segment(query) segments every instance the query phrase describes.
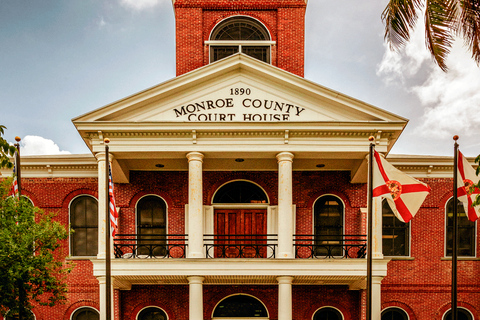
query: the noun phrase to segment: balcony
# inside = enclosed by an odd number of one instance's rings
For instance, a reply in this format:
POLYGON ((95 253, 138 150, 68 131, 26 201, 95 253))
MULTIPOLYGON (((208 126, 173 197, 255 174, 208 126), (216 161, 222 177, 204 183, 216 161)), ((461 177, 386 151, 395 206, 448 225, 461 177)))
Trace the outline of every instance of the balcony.
MULTIPOLYGON (((204 236, 204 246, 207 259, 224 258, 255 258, 272 259, 276 258, 278 239, 277 234, 252 234, 248 235, 228 234, 210 234, 204 236)), ((157 235, 117 234, 114 240, 114 249, 115 257, 119 259, 176 258, 186 258, 186 254, 188 243, 187 235, 183 234, 157 235)), ((337 235, 333 236, 307 235, 294 235, 293 241, 296 259, 361 259, 366 257, 366 235, 337 235)))

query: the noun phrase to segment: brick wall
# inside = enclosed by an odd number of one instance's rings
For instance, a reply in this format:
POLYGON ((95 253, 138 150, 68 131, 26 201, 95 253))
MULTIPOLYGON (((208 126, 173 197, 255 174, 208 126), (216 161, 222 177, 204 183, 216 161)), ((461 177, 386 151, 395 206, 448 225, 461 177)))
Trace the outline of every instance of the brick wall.
MULTIPOLYGON (((439 319, 449 307, 450 296, 451 260, 444 258, 445 204, 451 196, 452 179, 424 179, 433 190, 411 223, 411 259, 393 259, 388 265, 388 274, 382 284, 382 307, 397 306, 408 312, 411 320, 420 319, 439 319)), ((345 206, 346 233, 361 233, 363 223, 360 208, 366 207, 366 186, 361 184, 350 184, 348 172, 293 172, 293 201, 297 209, 296 233, 310 234, 312 230, 312 208, 316 199, 323 194, 333 194, 341 198, 345 206)), ((116 184, 116 202, 120 209, 120 233, 135 233, 135 205, 142 196, 149 194, 159 195, 166 201, 168 210, 168 233, 184 233, 184 207, 188 200, 188 172, 131 172, 131 184, 116 184)), ((46 211, 58 213, 57 220, 68 226, 68 205, 79 194, 97 195, 97 179, 23 179, 22 184, 25 195, 29 196, 35 204, 46 211)), ((68 278, 69 294, 66 303, 52 308, 38 307, 34 311, 38 319, 69 319, 71 313, 79 306, 90 306, 98 309, 98 282, 92 274, 92 263, 87 260, 74 260, 75 268, 68 278)), ((294 307, 296 319, 310 319, 306 313, 328 304, 336 307, 340 310, 349 310, 353 320, 361 309, 360 291, 350 291, 343 287, 317 286, 294 286, 294 307), (310 311, 304 310, 306 304, 310 311)), ((188 286, 154 286, 140 287, 134 286, 131 291, 120 292, 120 309, 126 319, 134 319, 135 308, 141 308, 143 296, 163 304, 173 294, 180 302, 168 302, 169 310, 188 309, 188 286)), ((252 181, 265 190, 272 205, 276 205, 278 200, 277 172, 209 172, 203 172, 204 203, 209 206, 216 190, 226 182, 239 179, 252 181)), ((480 262, 476 259, 458 261, 459 304, 471 311, 475 318, 480 317, 480 262)), ((241 292, 268 292, 273 294, 259 294, 255 296, 273 300, 267 303, 272 316, 276 317, 276 287, 260 286, 253 287, 249 286, 205 286, 206 317, 213 307, 209 304, 220 301, 225 295, 241 292)), ((62 245, 63 257, 68 256, 68 242, 64 241, 62 245)), ((480 235, 477 227, 477 256, 480 256, 480 235)), ((182 313, 170 319, 186 319, 182 313)))

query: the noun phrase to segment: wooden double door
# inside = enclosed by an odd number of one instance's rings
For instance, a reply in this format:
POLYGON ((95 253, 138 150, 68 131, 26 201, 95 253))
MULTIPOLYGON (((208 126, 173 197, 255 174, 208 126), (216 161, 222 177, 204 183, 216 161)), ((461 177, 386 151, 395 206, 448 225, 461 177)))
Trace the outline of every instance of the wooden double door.
POLYGON ((214 225, 216 238, 215 245, 216 248, 215 253, 215 257, 236 258, 261 258, 266 257, 267 241, 267 213, 265 209, 216 209, 214 217, 214 225))

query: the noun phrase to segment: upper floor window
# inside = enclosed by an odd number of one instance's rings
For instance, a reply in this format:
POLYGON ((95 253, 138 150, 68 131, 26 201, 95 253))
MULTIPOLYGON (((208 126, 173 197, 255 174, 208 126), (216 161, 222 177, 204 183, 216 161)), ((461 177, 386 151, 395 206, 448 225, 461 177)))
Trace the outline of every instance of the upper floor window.
POLYGON ((268 198, 264 191, 258 186, 248 181, 239 180, 237 181, 229 182, 218 189, 213 198, 213 203, 268 203, 268 198))
POLYGON ((262 302, 255 298, 251 296, 245 295, 235 295, 228 297, 219 303, 215 309, 213 315, 214 318, 243 318, 268 318, 268 313, 265 307, 262 302))
POLYGON ((137 204, 137 222, 138 246, 137 255, 158 256, 163 256, 166 252, 166 244, 167 210, 165 201, 161 198, 153 195, 142 197, 137 204))
POLYGON ((316 255, 339 256, 343 255, 342 250, 344 222, 344 206, 342 201, 338 197, 331 195, 328 195, 318 198, 314 205, 314 230, 316 255))
MULTIPOLYGON (((458 233, 458 250, 457 252, 458 256, 469 257, 475 257, 475 229, 476 223, 469 220, 465 213, 463 205, 457 199, 457 213, 458 221, 457 219, 458 233)), ((446 208, 446 256, 452 256, 453 248, 453 208, 454 202, 452 197, 448 202, 446 208)))
POLYGON ((98 251, 98 204, 96 199, 90 196, 84 195, 86 196, 79 196, 73 200, 70 206, 70 221, 72 233, 70 235, 70 248, 72 256, 96 256, 98 251))
POLYGON ((409 223, 405 223, 400 221, 394 214, 387 201, 388 200, 383 200, 382 205, 382 219, 383 223, 382 232, 382 242, 383 254, 386 256, 409 256, 409 223))
POLYGON ((275 42, 272 42, 268 31, 263 24, 252 18, 244 16, 236 16, 225 20, 219 23, 214 29, 211 34, 210 39, 207 43, 210 47, 210 61, 213 62, 222 59, 238 52, 241 52, 248 55, 265 62, 270 63, 270 47, 275 42))

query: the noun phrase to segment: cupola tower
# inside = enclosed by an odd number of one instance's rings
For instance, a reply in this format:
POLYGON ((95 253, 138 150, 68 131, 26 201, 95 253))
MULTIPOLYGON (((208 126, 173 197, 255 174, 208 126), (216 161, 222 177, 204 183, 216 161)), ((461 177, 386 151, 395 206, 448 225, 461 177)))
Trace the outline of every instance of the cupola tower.
POLYGON ((304 21, 307 0, 172 0, 174 5, 176 24, 176 64, 177 76, 239 52, 246 54, 300 76, 304 76, 304 21))

